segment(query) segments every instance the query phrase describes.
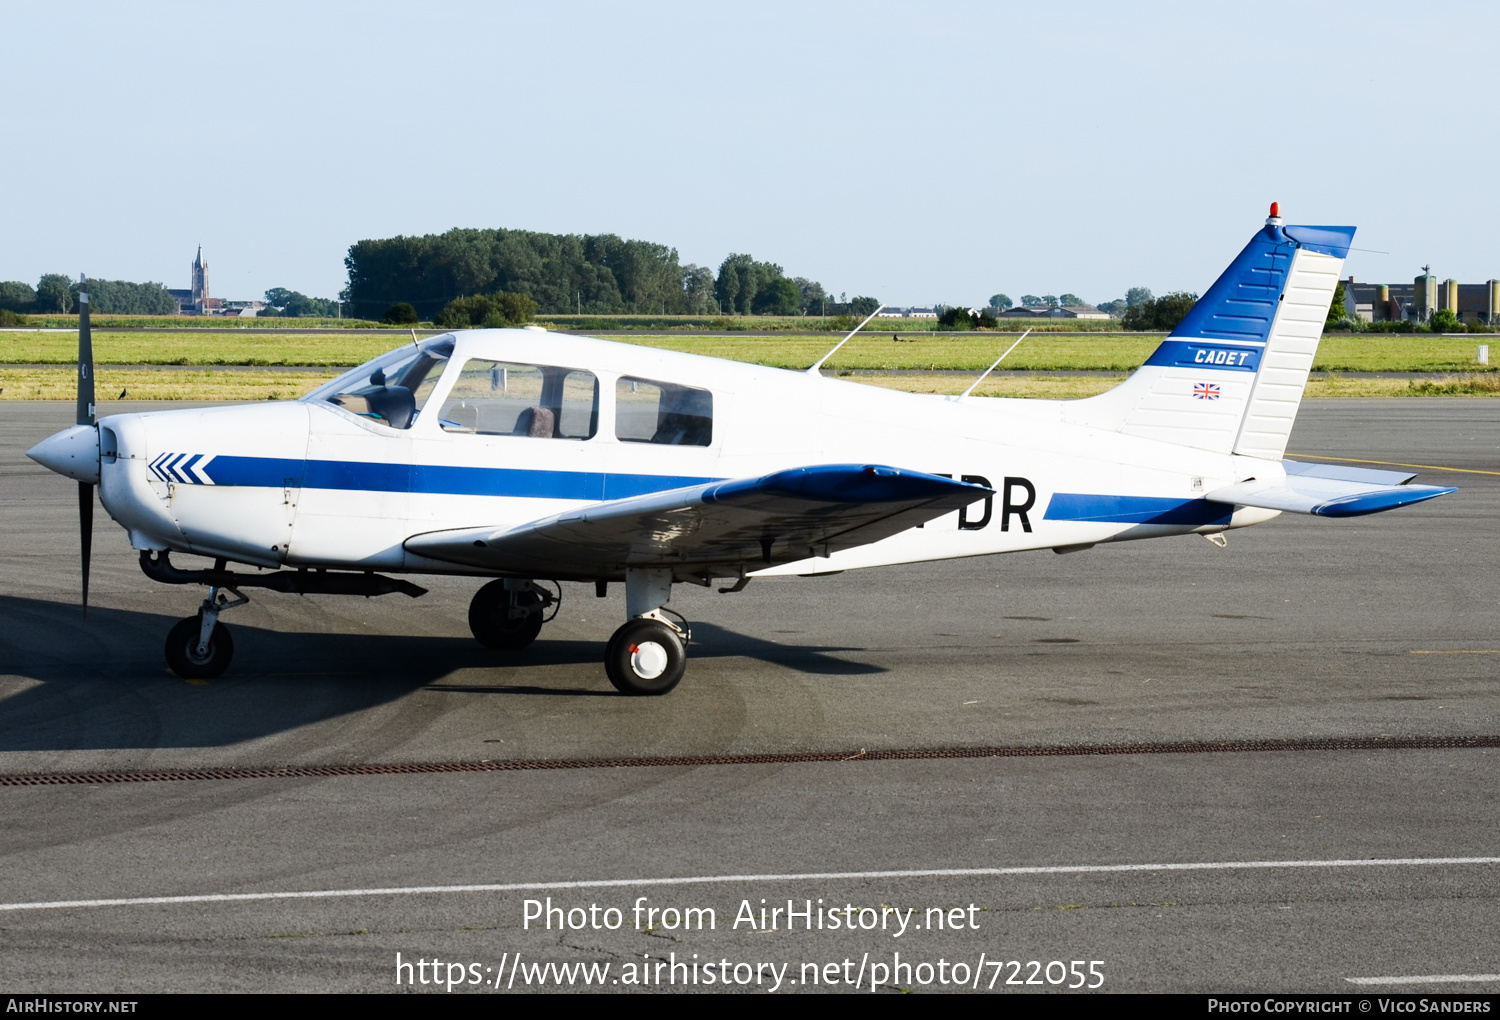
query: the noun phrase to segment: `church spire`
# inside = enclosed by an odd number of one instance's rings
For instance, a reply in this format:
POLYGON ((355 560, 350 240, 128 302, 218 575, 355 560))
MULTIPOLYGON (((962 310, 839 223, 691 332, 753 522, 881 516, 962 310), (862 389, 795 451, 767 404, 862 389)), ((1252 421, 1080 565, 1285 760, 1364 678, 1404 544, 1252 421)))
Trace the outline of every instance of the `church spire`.
POLYGON ((198 309, 199 315, 203 313, 204 303, 209 298, 208 267, 202 257, 202 247, 200 243, 192 268, 191 277, 191 300, 198 309))

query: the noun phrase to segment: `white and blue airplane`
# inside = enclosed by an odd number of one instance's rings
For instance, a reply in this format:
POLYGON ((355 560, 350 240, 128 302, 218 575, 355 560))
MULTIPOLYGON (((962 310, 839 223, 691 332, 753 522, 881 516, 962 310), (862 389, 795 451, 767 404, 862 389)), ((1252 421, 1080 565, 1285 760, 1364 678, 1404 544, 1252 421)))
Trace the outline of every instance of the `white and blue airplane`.
POLYGON ((1109 542, 1197 533, 1223 544, 1223 533, 1289 512, 1337 517, 1383 512, 1455 490, 1409 483, 1411 474, 1296 462, 1283 457, 1354 228, 1284 225, 1275 205, 1264 226, 1142 367, 1112 391, 1079 401, 910 395, 806 372, 787 371, 527 328, 461 331, 406 344, 291 402, 95 416, 86 296, 81 299, 78 424, 39 443, 28 456, 79 483, 85 606, 94 487, 154 581, 208 586, 200 612, 171 628, 165 651, 170 668, 184 677, 218 676, 232 658, 232 639, 219 618, 253 586, 294 593, 424 594, 424 588, 386 574, 453 574, 492 578, 474 597, 467 615, 476 639, 499 651, 524 649, 559 608, 562 581, 624 582, 627 618, 604 650, 607 676, 625 694, 663 694, 683 677, 689 629, 669 607, 673 584, 733 581, 727 593, 765 575, 815 575, 866 567, 1043 549, 1070 552, 1109 542), (183 570, 168 559, 172 552, 210 557, 212 567, 183 570), (271 573, 233 571, 231 563, 271 569, 271 573))

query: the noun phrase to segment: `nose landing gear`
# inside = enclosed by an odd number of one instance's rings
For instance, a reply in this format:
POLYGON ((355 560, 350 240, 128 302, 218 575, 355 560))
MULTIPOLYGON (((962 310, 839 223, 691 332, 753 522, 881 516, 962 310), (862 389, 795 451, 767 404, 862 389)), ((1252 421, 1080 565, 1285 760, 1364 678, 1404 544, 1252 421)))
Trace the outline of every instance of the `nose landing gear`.
POLYGON ((198 615, 180 620, 169 632, 165 647, 165 654, 170 670, 183 679, 210 679, 224 673, 234 655, 233 641, 228 628, 218 622, 219 614, 226 610, 247 604, 249 599, 233 587, 210 587, 208 597, 203 602, 198 615))
POLYGON ((172 565, 167 551, 141 550, 140 566, 151 580, 169 584, 197 584, 209 586, 209 597, 203 602, 198 615, 179 622, 171 629, 166 646, 166 657, 173 672, 187 679, 211 678, 225 671, 234 653, 228 630, 217 622, 222 611, 249 603, 239 588, 255 587, 296 594, 343 594, 370 597, 399 592, 414 598, 426 594, 427 590, 403 579, 387 577, 373 572, 329 571, 304 567, 268 573, 238 573, 227 570, 227 559, 216 558, 212 569, 184 570, 172 565))

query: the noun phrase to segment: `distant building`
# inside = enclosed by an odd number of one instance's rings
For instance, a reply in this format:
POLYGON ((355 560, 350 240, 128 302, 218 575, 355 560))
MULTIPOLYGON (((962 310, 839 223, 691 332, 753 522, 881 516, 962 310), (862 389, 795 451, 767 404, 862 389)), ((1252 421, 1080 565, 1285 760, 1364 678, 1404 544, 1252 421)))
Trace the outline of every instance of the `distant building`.
POLYGON ((219 302, 209 296, 208 265, 203 261, 201 244, 191 267, 191 285, 189 289, 169 289, 169 293, 177 302, 177 314, 220 314, 219 302))
POLYGON ((1038 307, 1016 306, 996 314, 1000 318, 1033 319, 1064 319, 1109 320, 1112 316, 1094 306, 1088 305, 1057 307, 1038 307))
MULTIPOLYGON (((968 313, 976 316, 986 312, 998 318, 1033 318, 1094 319, 1107 320, 1113 317, 1090 304, 1051 308, 1017 306, 1001 311, 989 306, 982 308, 967 308, 968 313)), ((908 308, 890 307, 881 309, 878 318, 939 318, 939 312, 933 307, 914 307, 908 308)))
POLYGON ((228 301, 211 297, 209 291, 208 264, 204 261, 200 244, 191 268, 191 287, 187 289, 168 289, 168 293, 177 301, 177 314, 243 317, 253 317, 266 306, 265 302, 257 300, 243 301, 228 301))
POLYGON ((1092 305, 1072 305, 1050 310, 1049 317, 1057 317, 1087 320, 1108 320, 1112 317, 1107 313, 1092 305))
POLYGON ((210 300, 208 280, 208 265, 203 261, 201 244, 198 248, 192 268, 191 287, 191 295, 194 302, 199 303, 210 300))
POLYGON ((1492 279, 1482 284, 1461 284, 1452 279, 1440 281, 1424 266, 1424 273, 1416 277, 1411 284, 1360 284, 1351 277, 1343 282, 1346 315, 1368 322, 1399 321, 1427 322, 1435 311, 1446 308, 1467 324, 1500 324, 1500 280, 1492 279))

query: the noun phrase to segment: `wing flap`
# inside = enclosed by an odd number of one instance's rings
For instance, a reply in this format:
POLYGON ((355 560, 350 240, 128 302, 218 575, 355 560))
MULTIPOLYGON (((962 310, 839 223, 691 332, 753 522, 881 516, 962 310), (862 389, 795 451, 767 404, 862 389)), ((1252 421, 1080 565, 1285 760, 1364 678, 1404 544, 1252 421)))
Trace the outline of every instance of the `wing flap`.
POLYGON ((619 572, 628 566, 667 566, 683 570, 720 567, 730 570, 796 561, 878 541, 994 495, 991 489, 944 477, 878 465, 821 465, 784 471, 757 478, 715 482, 580 507, 509 530, 484 527, 425 533, 408 539, 404 548, 417 555, 492 570, 548 576, 597 576, 619 572))

